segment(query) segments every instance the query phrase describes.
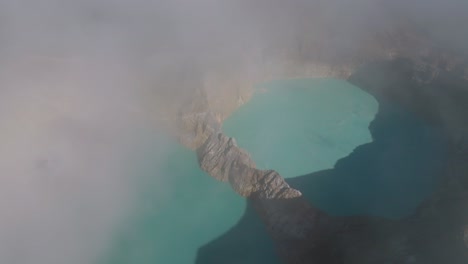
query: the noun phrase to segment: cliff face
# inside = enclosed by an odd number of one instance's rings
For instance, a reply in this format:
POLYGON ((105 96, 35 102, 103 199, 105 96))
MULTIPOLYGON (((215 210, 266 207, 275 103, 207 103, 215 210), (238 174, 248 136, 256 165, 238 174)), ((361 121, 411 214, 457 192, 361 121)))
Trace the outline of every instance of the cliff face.
MULTIPOLYGON (((466 225, 468 221, 467 206, 467 193, 468 146, 466 142, 468 122, 464 116, 468 111, 466 103, 468 99, 468 82, 460 69, 452 68, 445 68, 446 64, 435 64, 425 71, 418 66, 418 62, 406 57, 394 60, 370 63, 361 68, 350 77, 349 81, 379 98, 383 98, 393 101, 431 123, 443 129, 448 149, 448 161, 441 175, 441 182, 437 190, 421 204, 414 214, 408 218, 397 222, 398 229, 397 233, 404 239, 391 247, 406 245, 405 252, 410 252, 414 263, 465 263, 468 258, 468 251, 466 245, 466 225)), ((385 241, 389 237, 383 236, 378 240, 385 241)))
POLYGON ((409 23, 401 22, 394 26, 381 31, 358 32, 348 36, 351 48, 342 48, 333 53, 333 46, 337 44, 334 36, 326 32, 319 32, 315 35, 309 36, 306 29, 299 29, 293 40, 268 44, 254 42, 249 45, 244 45, 237 53, 224 56, 220 59, 199 62, 194 67, 201 70, 197 73, 197 80, 189 85, 205 91, 211 111, 222 121, 252 96, 254 85, 275 79, 302 78, 334 78, 347 79, 360 67, 376 61, 387 61, 404 58, 411 62, 410 70, 414 80, 421 84, 431 83, 442 72, 450 72, 468 80, 468 66, 466 58, 461 54, 437 46, 431 38, 409 23))
POLYGON ((202 88, 197 90, 196 95, 180 110, 178 122, 179 139, 183 144, 196 151, 200 167, 217 180, 228 182, 236 192, 250 200, 274 241, 281 257, 287 263, 466 263, 468 256, 466 247, 468 230, 467 199, 467 147, 468 123, 463 114, 467 113, 468 85, 464 60, 459 57, 432 46, 430 41, 412 32, 400 28, 386 34, 377 35, 363 45, 363 50, 341 61, 334 58, 293 59, 301 56, 290 53, 286 56, 264 61, 243 60, 228 73, 222 68, 206 72, 202 88), (413 216, 399 221, 392 221, 367 217, 331 217, 305 200, 300 191, 290 187, 277 172, 269 170, 257 170, 248 153, 236 146, 235 140, 224 135, 221 130, 221 122, 232 111, 250 97, 253 84, 273 78, 288 78, 292 77, 330 77, 345 78, 377 97, 389 99, 443 128, 447 136, 450 160, 444 173, 441 186, 437 192, 423 203, 413 216))

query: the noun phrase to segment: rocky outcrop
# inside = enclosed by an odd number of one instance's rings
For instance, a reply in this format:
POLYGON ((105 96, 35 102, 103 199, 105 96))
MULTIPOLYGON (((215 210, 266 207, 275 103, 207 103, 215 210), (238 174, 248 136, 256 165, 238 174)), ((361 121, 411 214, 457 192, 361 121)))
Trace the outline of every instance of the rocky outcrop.
MULTIPOLYGON (((228 182, 237 193, 249 199, 275 242, 279 254, 286 263, 309 263, 313 261, 320 263, 343 263, 344 258, 362 260, 362 251, 370 251, 377 245, 372 242, 377 235, 373 231, 376 222, 382 223, 388 221, 365 218, 342 218, 332 217, 315 207, 303 198, 301 192, 289 186, 279 174, 272 170, 258 170, 248 153, 238 147, 234 139, 226 136, 222 133, 219 122, 206 105, 206 101, 200 99, 199 104, 193 104, 189 106, 190 114, 181 113, 179 130, 181 142, 195 150, 201 168, 217 180, 228 182)), ((380 245, 382 251, 385 246, 380 245)))

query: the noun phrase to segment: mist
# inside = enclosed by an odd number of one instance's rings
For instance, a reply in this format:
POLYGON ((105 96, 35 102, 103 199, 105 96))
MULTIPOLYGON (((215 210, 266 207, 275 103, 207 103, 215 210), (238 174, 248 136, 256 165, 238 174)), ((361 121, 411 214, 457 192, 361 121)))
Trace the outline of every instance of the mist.
MULTIPOLYGON (((380 1, 376 0, 296 1, 220 1, 210 0, 194 1, 184 0, 170 1, 46 0, 42 1, 24 0, 12 1, 0 0, 0 138, 0 262, 16 264, 93 263, 110 247, 112 236, 132 211, 138 192, 137 175, 129 160, 148 159, 157 164, 164 161, 166 144, 156 145, 158 155, 147 157, 142 155, 145 136, 160 137, 168 127, 162 120, 172 119, 181 103, 190 98, 191 92, 206 85, 206 76, 241 70, 254 71, 261 58, 280 56, 279 51, 285 48, 306 50, 301 56, 318 56, 322 54, 307 54, 307 43, 323 45, 322 53, 337 56, 356 52, 370 32, 378 32, 408 20, 422 28, 443 47, 465 53, 468 41, 467 29, 458 27, 467 24, 467 1, 380 1)), ((230 85, 215 88, 229 94, 230 85)), ((154 171, 154 177, 158 177, 159 171, 154 171)))

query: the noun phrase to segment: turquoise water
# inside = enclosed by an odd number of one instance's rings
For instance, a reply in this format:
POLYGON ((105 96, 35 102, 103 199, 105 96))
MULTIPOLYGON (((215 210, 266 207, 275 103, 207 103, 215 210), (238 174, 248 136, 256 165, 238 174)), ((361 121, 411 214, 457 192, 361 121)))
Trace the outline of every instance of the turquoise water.
POLYGON ((227 135, 235 137, 240 147, 247 149, 260 169, 275 169, 285 178, 298 176, 315 171, 332 168, 337 160, 348 155, 355 147, 373 141, 367 126, 373 120, 378 108, 378 103, 373 97, 356 87, 344 81, 331 79, 299 79, 297 80, 286 80, 270 82, 258 88, 256 95, 225 121, 223 128, 227 135))

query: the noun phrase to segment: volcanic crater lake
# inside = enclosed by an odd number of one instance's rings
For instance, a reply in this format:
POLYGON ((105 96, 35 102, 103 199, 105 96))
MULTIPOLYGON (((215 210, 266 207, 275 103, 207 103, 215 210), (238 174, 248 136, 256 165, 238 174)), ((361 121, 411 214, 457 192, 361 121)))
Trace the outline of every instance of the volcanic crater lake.
MULTIPOLYGON (((425 197, 433 191, 437 183, 437 176, 443 165, 444 149, 440 131, 398 106, 375 98, 364 91, 342 80, 328 79, 299 79, 274 81, 259 86, 252 99, 242 106, 225 121, 223 128, 226 134, 236 139, 239 146, 247 150, 260 169, 275 169, 294 187, 299 189, 309 201, 332 215, 351 215, 362 214, 399 218, 409 215, 425 197)), ((262 225, 251 208, 246 208, 246 201, 231 190, 228 184, 218 182, 200 170, 194 153, 174 143, 169 146, 170 150, 162 170, 158 168, 158 177, 152 180, 151 164, 144 169, 147 181, 139 199, 141 206, 130 227, 118 236, 109 263, 169 263, 173 264, 192 263, 208 264, 229 263, 279 263, 274 253, 273 245, 262 225)))

